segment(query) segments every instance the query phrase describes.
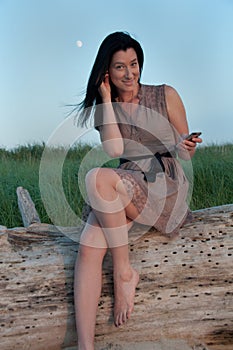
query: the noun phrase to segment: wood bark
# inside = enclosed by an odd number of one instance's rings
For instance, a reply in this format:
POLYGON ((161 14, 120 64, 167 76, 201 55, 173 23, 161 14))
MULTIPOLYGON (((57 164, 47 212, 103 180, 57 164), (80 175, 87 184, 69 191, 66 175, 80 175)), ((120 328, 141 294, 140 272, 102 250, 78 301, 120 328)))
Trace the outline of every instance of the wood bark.
POLYGON ((5 226, 0 225, 0 235, 5 233, 7 229, 7 227, 5 226))
POLYGON ((34 223, 40 223, 40 219, 35 207, 35 206, 28 191, 22 187, 18 187, 16 192, 17 192, 18 201, 18 205, 22 218, 24 226, 26 227, 34 223))
MULTIPOLYGON (((171 240, 152 230, 142 235, 140 226, 130 233, 129 251, 132 264, 140 273, 140 280, 136 293, 135 308, 131 318, 124 327, 114 328, 112 315, 113 299, 112 266, 110 254, 106 256, 103 267, 103 288, 98 310, 96 329, 96 349, 157 350, 185 350, 192 349, 231 350, 233 342, 233 258, 233 205, 202 210, 194 213, 194 222, 183 227, 178 238, 171 240)), ((81 228, 58 228, 51 225, 36 223, 28 227, 3 230, 0 239, 0 350, 16 350, 20 349, 41 350, 76 349, 76 340, 73 293, 74 265, 78 250, 78 240, 81 228)))

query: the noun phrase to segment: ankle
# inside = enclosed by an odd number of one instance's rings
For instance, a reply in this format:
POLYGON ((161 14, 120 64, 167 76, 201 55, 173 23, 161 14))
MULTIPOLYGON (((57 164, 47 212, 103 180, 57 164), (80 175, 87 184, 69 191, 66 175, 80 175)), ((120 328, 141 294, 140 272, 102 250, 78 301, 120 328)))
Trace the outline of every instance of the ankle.
POLYGON ((84 344, 80 345, 82 344, 78 344, 78 350, 94 350, 94 344, 88 344, 82 345, 84 344))
POLYGON ((121 280, 124 282, 127 282, 131 280, 133 276, 133 269, 130 265, 127 267, 124 266, 122 269, 118 269, 117 271, 114 271, 114 279, 121 280))

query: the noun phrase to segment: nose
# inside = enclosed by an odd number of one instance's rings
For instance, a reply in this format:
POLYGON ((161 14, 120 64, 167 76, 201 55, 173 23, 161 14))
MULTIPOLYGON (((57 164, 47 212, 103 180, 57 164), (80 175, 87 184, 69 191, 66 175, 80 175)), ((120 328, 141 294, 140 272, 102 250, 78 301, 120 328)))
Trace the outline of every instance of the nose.
POLYGON ((127 79, 131 79, 133 76, 133 74, 130 67, 126 67, 125 72, 125 76, 127 79))

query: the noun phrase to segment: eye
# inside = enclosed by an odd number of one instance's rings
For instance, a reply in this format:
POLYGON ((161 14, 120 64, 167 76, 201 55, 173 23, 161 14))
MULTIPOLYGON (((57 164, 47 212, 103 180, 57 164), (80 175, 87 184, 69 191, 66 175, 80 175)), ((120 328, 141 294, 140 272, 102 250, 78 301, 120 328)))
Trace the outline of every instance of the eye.
POLYGON ((114 67, 118 70, 120 70, 124 69, 124 65, 117 65, 114 67))
POLYGON ((136 61, 131 64, 132 67, 136 67, 138 65, 138 61, 137 63, 136 61))

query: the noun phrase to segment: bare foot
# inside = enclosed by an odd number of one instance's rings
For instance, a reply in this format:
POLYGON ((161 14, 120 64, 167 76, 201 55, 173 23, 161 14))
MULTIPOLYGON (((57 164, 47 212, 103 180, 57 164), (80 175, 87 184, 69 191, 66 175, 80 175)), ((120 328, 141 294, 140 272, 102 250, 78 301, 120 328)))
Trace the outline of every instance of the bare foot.
POLYGON ((139 281, 139 275, 137 271, 131 268, 131 270, 126 274, 118 276, 114 276, 114 292, 115 296, 114 311, 114 321, 116 328, 126 322, 129 318, 133 310, 134 304, 135 290, 137 285, 139 281))

